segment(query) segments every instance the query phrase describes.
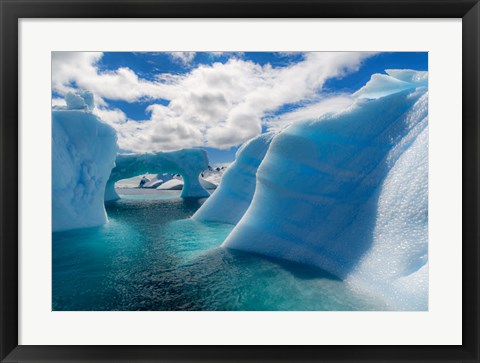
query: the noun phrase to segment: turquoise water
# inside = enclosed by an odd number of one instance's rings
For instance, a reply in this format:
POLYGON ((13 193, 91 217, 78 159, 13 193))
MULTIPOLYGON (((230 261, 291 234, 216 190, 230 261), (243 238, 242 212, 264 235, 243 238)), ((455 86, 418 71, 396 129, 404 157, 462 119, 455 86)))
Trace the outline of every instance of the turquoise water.
POLYGON ((195 222, 189 219, 205 200, 199 199, 183 200, 179 197, 180 191, 165 191, 129 189, 119 190, 122 200, 106 204, 109 222, 101 227, 54 233, 52 238, 53 248, 52 300, 53 310, 71 311, 124 310, 371 310, 386 309, 372 298, 354 293, 342 281, 322 271, 299 265, 268 259, 260 256, 222 248, 221 244, 233 227, 227 224, 195 222))

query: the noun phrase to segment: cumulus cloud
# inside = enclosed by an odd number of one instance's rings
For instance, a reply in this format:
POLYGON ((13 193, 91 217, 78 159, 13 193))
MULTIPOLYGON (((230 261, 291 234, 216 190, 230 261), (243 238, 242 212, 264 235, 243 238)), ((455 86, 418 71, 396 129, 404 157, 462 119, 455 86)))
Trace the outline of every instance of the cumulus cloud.
POLYGON ((208 52, 211 56, 216 57, 228 56, 229 57, 236 57, 240 58, 244 56, 244 52, 238 52, 240 51, 234 52, 216 51, 210 51, 212 52, 208 52))
POLYGON ((123 100, 131 102, 143 99, 170 99, 174 97, 178 91, 174 85, 159 81, 155 82, 150 81, 139 78, 135 72, 129 68, 123 67, 117 69, 113 71, 99 71, 97 64, 103 54, 99 52, 52 52, 52 86, 54 90, 61 94, 65 94, 73 91, 77 88, 85 89, 94 93, 97 97, 115 100, 123 100))
POLYGON ((52 98, 52 107, 66 107, 66 103, 65 98, 52 98))
POLYGON ((191 63, 194 59, 196 54, 196 52, 170 52, 169 54, 172 59, 178 63, 185 65, 187 65, 191 63))
POLYGON ((127 117, 125 113, 119 109, 117 108, 111 109, 103 107, 96 107, 93 111, 93 113, 105 122, 112 124, 118 125, 123 124, 127 121, 127 117))
MULTIPOLYGON (((117 129, 120 148, 137 152, 174 150, 185 147, 204 146, 226 149, 240 144, 262 132, 262 120, 282 106, 307 101, 317 100, 319 92, 328 79, 343 76, 358 69, 365 58, 373 53, 345 52, 319 52, 305 53, 301 61, 282 67, 272 67, 233 57, 225 63, 217 62, 210 65, 197 65, 184 75, 158 74, 154 81, 142 79, 131 69, 121 68, 111 71, 100 71, 97 66, 102 54, 94 53, 63 53, 55 56, 53 88, 60 93, 78 87, 91 90, 99 100, 118 99, 130 102, 146 99, 153 100, 148 107, 149 119, 140 121, 129 120, 121 110, 109 110, 105 103, 94 112, 117 129), (156 102, 156 98, 168 100, 168 104, 156 102), (67 58, 70 64, 63 64, 67 58)), ((269 118, 269 125, 291 122, 296 118, 311 115, 346 105, 345 99, 338 99, 329 103, 314 105, 282 117, 269 118)))

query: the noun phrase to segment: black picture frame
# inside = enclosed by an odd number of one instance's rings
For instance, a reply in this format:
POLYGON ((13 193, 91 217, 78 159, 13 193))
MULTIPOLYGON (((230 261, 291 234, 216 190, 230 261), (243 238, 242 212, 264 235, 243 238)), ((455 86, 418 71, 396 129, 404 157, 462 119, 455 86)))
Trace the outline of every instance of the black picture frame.
POLYGON ((1 193, 0 214, 1 218, 0 271, 0 358, 2 362, 105 362, 110 361, 127 362, 210 362, 328 362, 361 362, 370 361, 401 362, 480 362, 479 311, 479 225, 478 221, 479 173, 479 106, 480 6, 477 0, 245 0, 97 0, 0 0, 1 25, 0 140, 1 144, 0 185, 1 193), (462 346, 30 346, 18 345, 18 180, 9 176, 18 174, 18 20, 22 18, 135 18, 398 18, 462 18, 463 116, 462 175, 463 187, 463 248, 462 257, 463 289, 462 346))

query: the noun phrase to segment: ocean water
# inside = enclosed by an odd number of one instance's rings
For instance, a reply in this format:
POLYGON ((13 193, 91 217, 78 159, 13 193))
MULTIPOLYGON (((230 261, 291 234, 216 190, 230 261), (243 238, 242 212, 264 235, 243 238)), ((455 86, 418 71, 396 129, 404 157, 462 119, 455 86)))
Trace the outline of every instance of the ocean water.
POLYGON ((321 270, 219 247, 234 226, 226 224, 197 222, 189 219, 205 199, 179 199, 180 191, 165 191, 134 189, 118 189, 122 199, 106 205, 110 223, 99 227, 52 233, 52 309, 58 311, 103 311, 108 310, 123 311, 150 310, 159 311, 182 310, 218 310, 222 311, 243 310, 247 311, 296 310, 385 310, 385 306, 376 299, 353 291, 339 279, 321 270))

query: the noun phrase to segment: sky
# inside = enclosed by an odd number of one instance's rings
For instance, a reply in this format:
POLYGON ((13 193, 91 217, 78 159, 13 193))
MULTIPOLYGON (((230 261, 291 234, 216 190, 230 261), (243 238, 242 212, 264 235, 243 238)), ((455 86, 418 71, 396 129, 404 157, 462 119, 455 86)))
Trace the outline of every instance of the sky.
POLYGON ((318 117, 327 112, 337 112, 353 104, 352 94, 366 84, 374 73, 385 74, 385 69, 401 69, 428 70, 428 52, 392 52, 382 53, 360 52, 197 52, 52 52, 52 103, 53 107, 65 105, 64 96, 69 92, 88 90, 94 94, 96 108, 93 112, 117 131, 120 152, 137 152, 171 151, 185 148, 200 147, 207 151, 211 165, 231 162, 240 145, 259 134, 280 129, 296 121, 318 117))

